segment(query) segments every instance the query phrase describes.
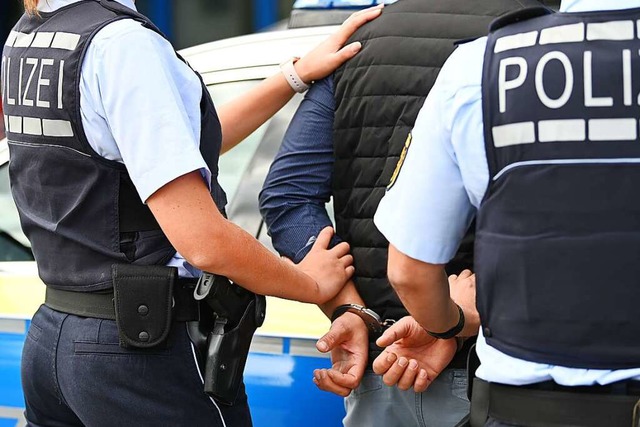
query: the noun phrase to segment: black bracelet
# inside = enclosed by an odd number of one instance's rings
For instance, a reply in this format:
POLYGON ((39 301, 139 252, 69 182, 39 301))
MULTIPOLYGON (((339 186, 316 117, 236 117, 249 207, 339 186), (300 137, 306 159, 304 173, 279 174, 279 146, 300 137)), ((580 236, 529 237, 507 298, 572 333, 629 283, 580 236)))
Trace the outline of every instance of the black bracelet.
POLYGON ((427 331, 428 334, 435 338, 440 339, 449 339, 454 337, 460 333, 463 329, 465 324, 465 318, 464 313, 461 307, 456 304, 459 312, 459 320, 457 324, 446 332, 439 333, 435 332, 427 331))

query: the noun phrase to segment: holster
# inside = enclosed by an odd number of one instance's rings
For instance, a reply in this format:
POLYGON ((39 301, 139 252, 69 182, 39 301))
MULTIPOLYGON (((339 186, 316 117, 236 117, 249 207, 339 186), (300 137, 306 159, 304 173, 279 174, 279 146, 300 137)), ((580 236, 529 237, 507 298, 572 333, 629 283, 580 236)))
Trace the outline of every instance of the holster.
POLYGON ((266 311, 266 301, 264 296, 255 294, 239 286, 220 276, 215 276, 214 282, 208 295, 202 300, 201 317, 199 323, 189 323, 189 334, 199 353, 199 362, 204 378, 204 391, 222 404, 231 405, 235 402, 242 382, 244 369, 253 335, 256 329, 262 325, 266 311))

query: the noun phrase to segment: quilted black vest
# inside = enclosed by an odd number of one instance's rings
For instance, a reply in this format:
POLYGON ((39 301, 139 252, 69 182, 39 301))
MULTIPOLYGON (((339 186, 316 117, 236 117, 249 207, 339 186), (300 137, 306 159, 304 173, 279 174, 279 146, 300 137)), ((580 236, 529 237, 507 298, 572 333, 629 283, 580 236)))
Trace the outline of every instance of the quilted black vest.
MULTIPOLYGON (((333 193, 337 234, 350 244, 356 269, 355 283, 367 306, 386 318, 398 319, 407 313, 388 282, 386 275, 388 242, 373 224, 373 216, 390 180, 406 139, 414 124, 417 115, 443 64, 455 47, 454 41, 474 39, 487 34, 490 22, 504 13, 522 8, 524 4, 539 4, 534 1, 498 0, 401 0, 385 8, 381 16, 356 32, 352 39, 362 41, 363 49, 335 73, 336 112, 334 126, 334 146, 335 160, 333 182, 333 193)), ((473 235, 468 235, 461 246, 458 254, 448 267, 450 274, 473 266, 473 235)))

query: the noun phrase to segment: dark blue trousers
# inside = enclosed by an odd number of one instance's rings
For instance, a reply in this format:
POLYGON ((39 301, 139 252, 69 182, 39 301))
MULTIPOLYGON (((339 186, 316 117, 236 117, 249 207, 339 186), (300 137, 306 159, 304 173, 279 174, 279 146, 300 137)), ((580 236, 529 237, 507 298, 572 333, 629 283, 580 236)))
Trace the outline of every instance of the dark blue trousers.
POLYGON ((204 393, 201 377, 184 323, 174 323, 166 345, 162 348, 146 349, 126 349, 119 346, 117 329, 114 321, 80 317, 55 311, 42 305, 35 315, 29 329, 22 357, 22 381, 26 405, 25 414, 28 426, 39 427, 49 426, 54 427, 78 426, 99 427, 133 426, 246 427, 252 426, 246 394, 243 387, 235 405, 227 406, 215 402, 204 393))

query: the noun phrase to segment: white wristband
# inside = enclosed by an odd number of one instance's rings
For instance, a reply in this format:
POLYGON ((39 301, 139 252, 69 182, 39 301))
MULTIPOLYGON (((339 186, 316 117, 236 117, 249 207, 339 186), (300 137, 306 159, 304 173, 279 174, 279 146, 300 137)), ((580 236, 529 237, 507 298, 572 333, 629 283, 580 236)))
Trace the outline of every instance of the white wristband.
POLYGON ((279 65, 285 78, 293 90, 298 93, 302 93, 309 89, 310 85, 306 83, 300 78, 295 69, 294 64, 299 58, 292 58, 279 65))

